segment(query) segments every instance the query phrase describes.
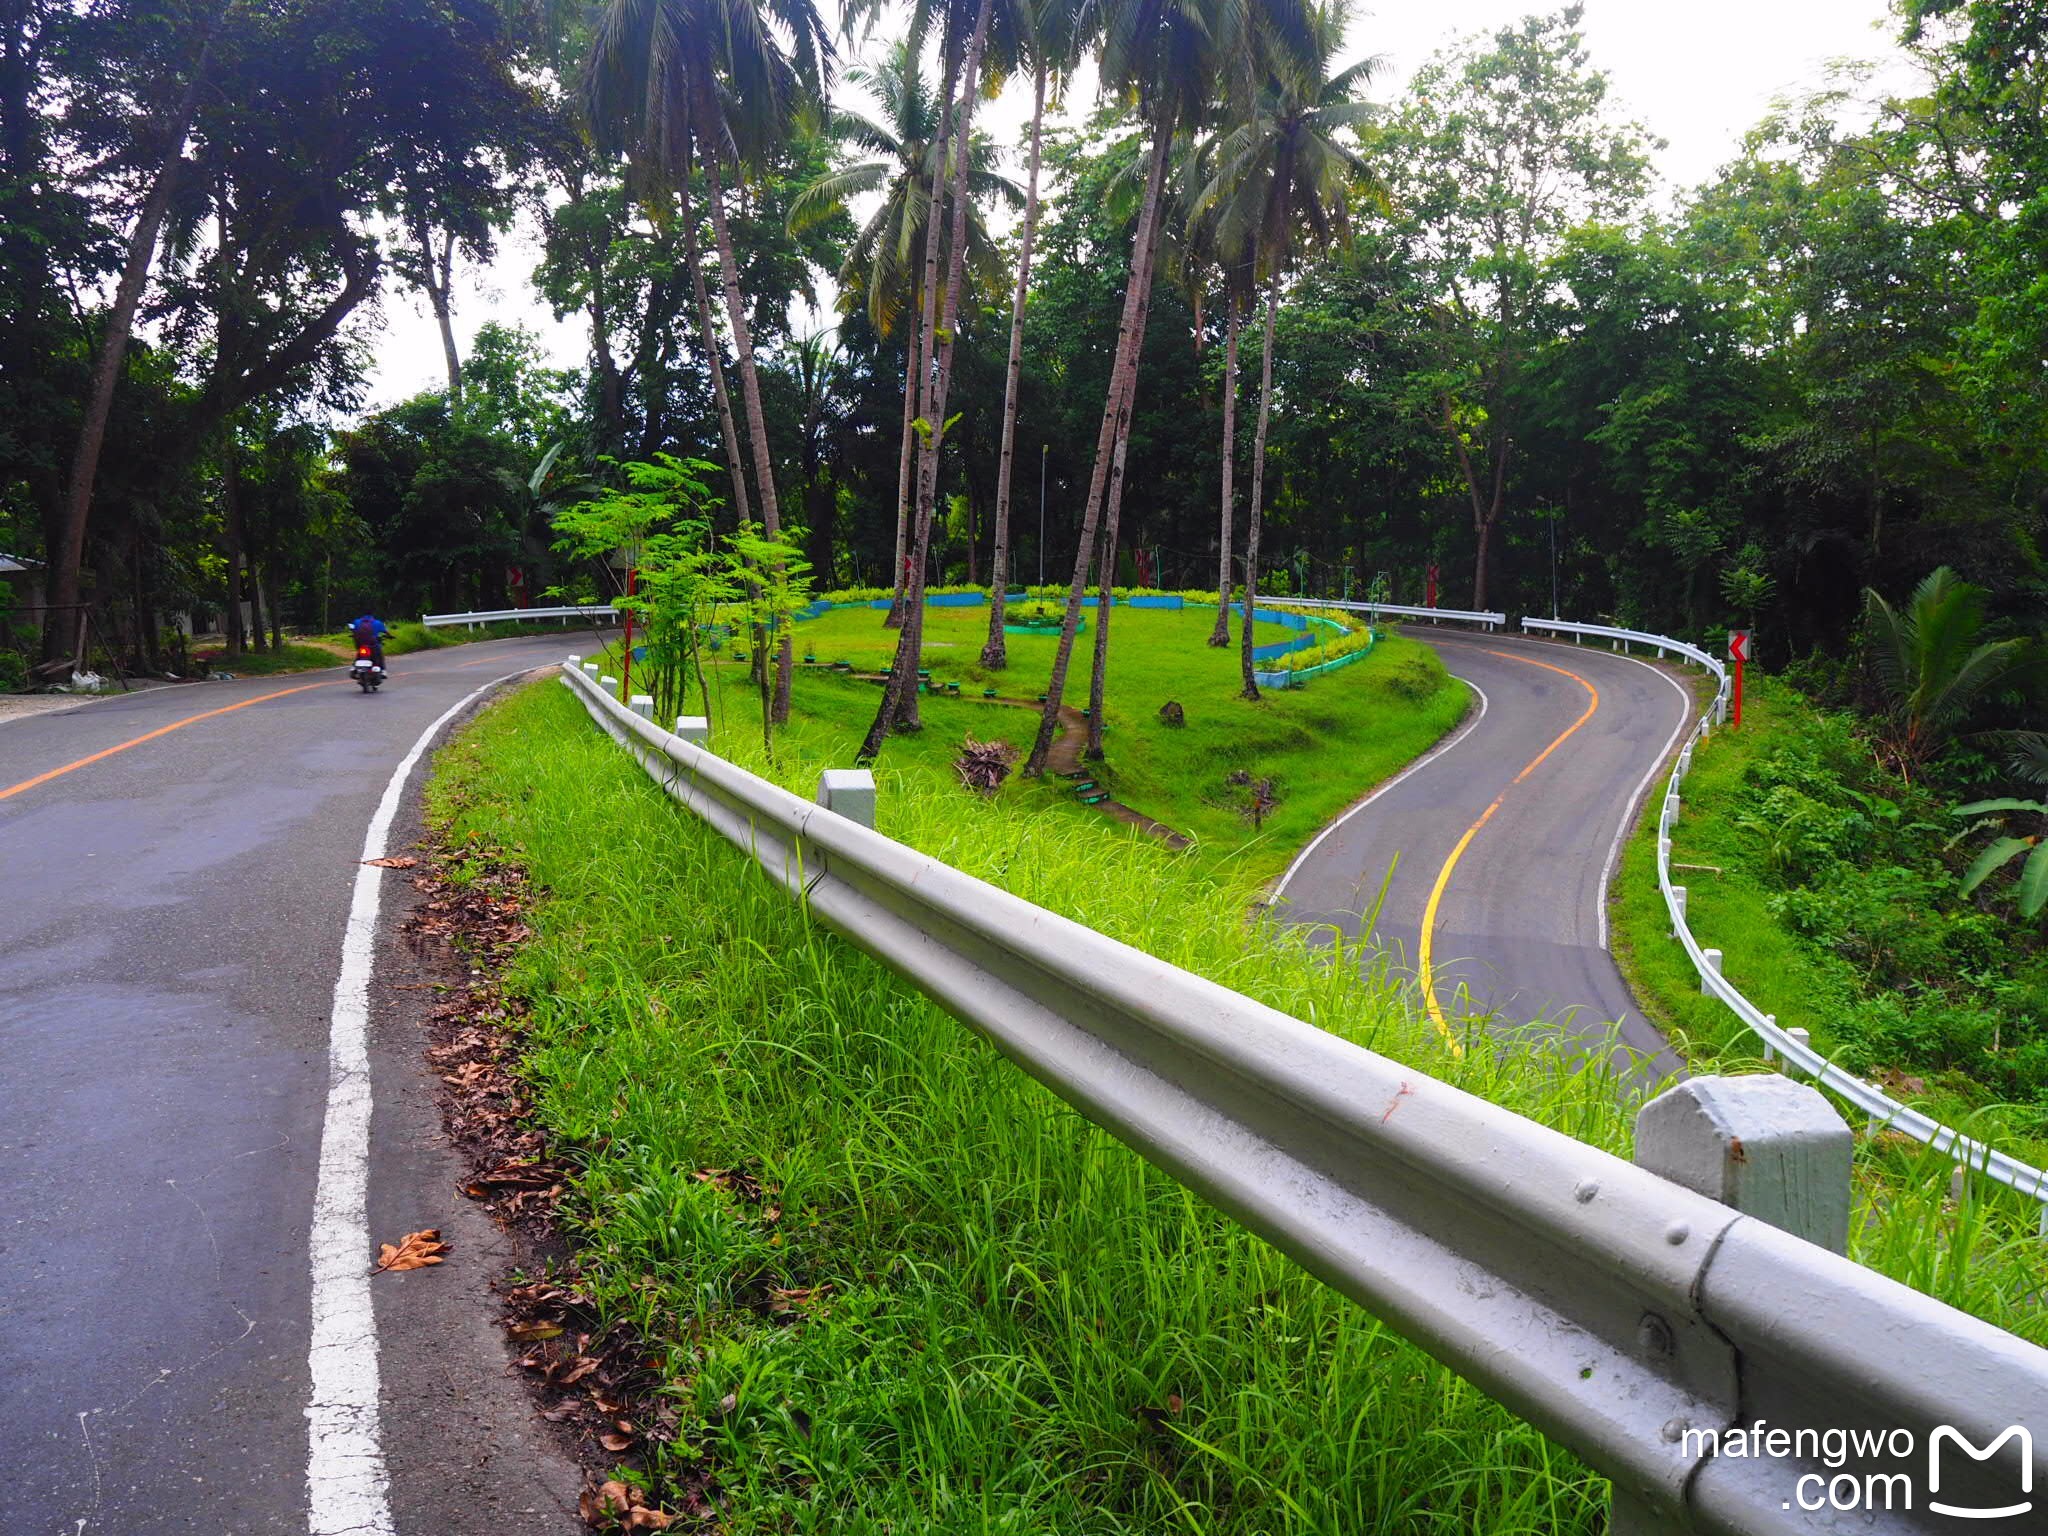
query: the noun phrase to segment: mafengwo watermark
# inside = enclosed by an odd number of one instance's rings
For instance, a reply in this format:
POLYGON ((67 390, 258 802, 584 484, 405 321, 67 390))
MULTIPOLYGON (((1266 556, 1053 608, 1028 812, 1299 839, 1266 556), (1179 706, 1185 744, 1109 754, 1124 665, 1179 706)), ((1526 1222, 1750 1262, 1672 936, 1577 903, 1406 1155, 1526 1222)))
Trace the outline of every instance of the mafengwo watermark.
POLYGON ((1981 1445, 1951 1426, 1937 1426, 1923 1442, 1912 1429, 1789 1429, 1759 1421, 1718 1430, 1689 1428, 1684 1431, 1684 1448, 1695 1455, 1789 1462, 1784 1508, 1816 1512, 1923 1511, 1961 1521, 2010 1521, 2033 1514, 2033 1441, 2030 1429, 2015 1424, 1981 1445), (1987 1501, 1981 1479, 1971 1479, 1969 1496, 1955 1491, 1972 1464, 1987 1464, 2014 1441, 2018 1460, 2000 1491, 1987 1501), (1827 1470, 1795 1470, 1817 1464, 1827 1470))

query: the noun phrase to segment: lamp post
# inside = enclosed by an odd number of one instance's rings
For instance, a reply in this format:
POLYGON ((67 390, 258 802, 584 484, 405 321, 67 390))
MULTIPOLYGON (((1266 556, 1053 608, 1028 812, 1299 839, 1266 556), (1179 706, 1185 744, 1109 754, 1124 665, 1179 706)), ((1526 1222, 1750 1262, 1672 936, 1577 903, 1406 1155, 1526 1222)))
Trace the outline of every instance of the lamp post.
POLYGON ((1046 469, 1049 444, 1041 444, 1041 480, 1040 535, 1038 543, 1039 585, 1045 585, 1045 532, 1046 510, 1046 469))
POLYGON ((1551 575, 1552 597, 1552 619, 1559 618, 1557 531, 1557 522, 1558 508, 1553 505, 1550 510, 1551 575))

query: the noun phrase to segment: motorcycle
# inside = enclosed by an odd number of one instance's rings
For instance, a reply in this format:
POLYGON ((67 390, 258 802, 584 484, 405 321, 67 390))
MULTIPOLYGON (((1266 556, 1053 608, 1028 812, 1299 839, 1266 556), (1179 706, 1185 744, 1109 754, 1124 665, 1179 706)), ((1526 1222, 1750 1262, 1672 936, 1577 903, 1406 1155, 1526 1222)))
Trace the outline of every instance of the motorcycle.
POLYGON ((371 647, 359 644, 356 650, 356 656, 350 671, 350 676, 365 693, 374 693, 384 680, 384 669, 375 662, 371 647))

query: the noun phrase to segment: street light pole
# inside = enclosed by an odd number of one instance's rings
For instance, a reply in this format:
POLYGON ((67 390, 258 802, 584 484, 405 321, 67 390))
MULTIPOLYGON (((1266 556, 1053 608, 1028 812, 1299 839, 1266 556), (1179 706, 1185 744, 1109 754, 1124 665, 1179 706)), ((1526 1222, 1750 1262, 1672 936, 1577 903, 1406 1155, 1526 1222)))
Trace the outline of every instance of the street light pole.
POLYGON ((1557 536, 1557 509, 1554 505, 1550 510, 1552 607, 1554 620, 1559 617, 1557 536))
POLYGON ((1049 444, 1041 444, 1041 481, 1040 534, 1038 545, 1039 569, 1039 585, 1043 586, 1045 582, 1046 467, 1049 444))

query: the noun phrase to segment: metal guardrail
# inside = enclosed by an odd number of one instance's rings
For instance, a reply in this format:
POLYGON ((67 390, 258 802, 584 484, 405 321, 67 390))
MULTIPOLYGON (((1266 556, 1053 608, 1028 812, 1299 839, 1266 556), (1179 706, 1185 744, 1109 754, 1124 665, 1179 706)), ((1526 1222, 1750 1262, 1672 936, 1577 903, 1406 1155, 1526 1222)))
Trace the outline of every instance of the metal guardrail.
POLYGON ((1284 597, 1267 594, 1265 600, 1301 607, 1325 607, 1365 613, 1375 617, 1383 615, 1476 624, 1490 631, 1506 624, 1506 614, 1501 612, 1460 610, 1357 601, 1284 597))
POLYGON ((495 622, 522 622, 550 618, 616 618, 618 610, 610 605, 570 605, 562 606, 422 615, 421 623, 425 628, 445 627, 460 624, 471 628, 495 622))
POLYGON ((2048 1236, 2048 1172, 2006 1155, 1895 1099, 1839 1066, 1811 1046, 1803 1033, 1782 1028, 1721 975, 1719 951, 1704 948, 1687 925, 1685 887, 1674 886, 1670 873, 1671 833, 1681 807, 1680 787, 1691 766, 1694 749, 1727 714, 1729 679, 1721 659, 1684 642, 1646 632, 1538 618, 1523 618, 1523 627, 1642 646, 1689 659, 1710 670, 1718 684, 1711 711, 1704 711, 1673 765, 1658 818, 1657 875, 1675 936, 1694 965, 1704 992, 1717 998, 1766 1044, 1767 1057, 1775 1053, 1817 1084, 1833 1092, 1866 1114, 1873 1130, 1891 1128, 1924 1143, 2006 1187, 2043 1202, 2040 1230, 2048 1236))
MULTIPOLYGON (((2010 1424, 2048 1426, 2048 1352, 1638 1167, 1046 911, 744 771, 616 701, 614 681, 569 660, 564 685, 678 802, 753 857, 818 919, 902 975, 1075 1108, 1615 1481, 1617 1531, 1844 1532, 1792 1512, 1795 1478, 1834 1475, 1821 1439, 1784 1458, 1751 1460, 1713 1454, 1720 1435, 1768 1416, 1774 1430, 1900 1429, 1926 1443, 1943 1424, 1986 1446, 2010 1424)), ((1979 1480, 2002 1489, 2048 1475, 2048 1462, 2023 1435, 1944 1477, 1945 1498, 1979 1480)), ((1917 1511, 1853 1526, 1860 1533, 1954 1529, 1917 1511)))

